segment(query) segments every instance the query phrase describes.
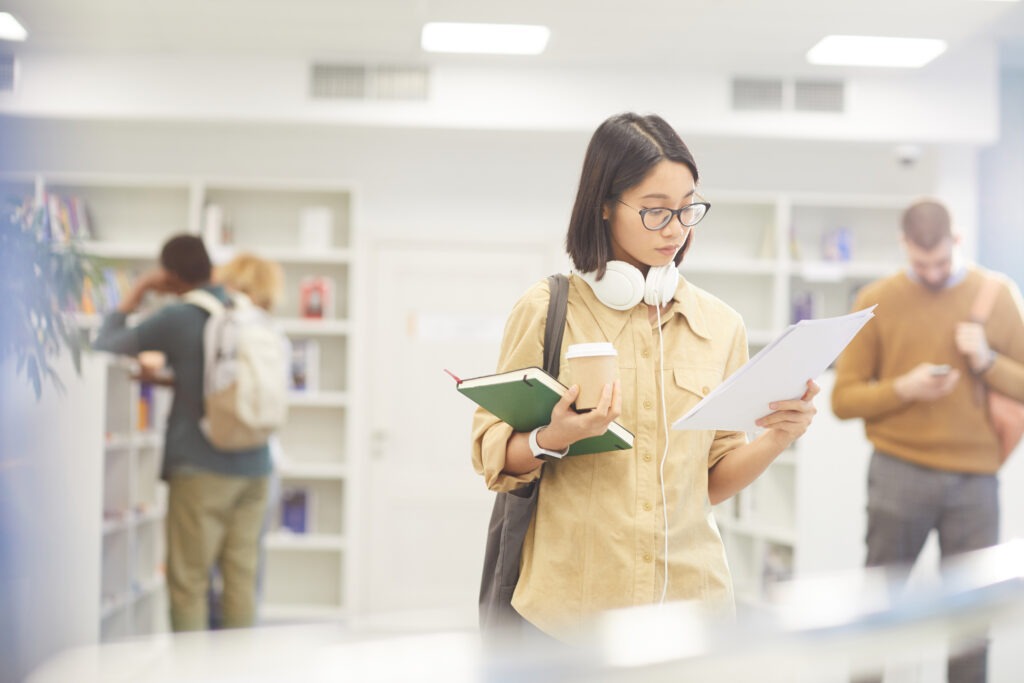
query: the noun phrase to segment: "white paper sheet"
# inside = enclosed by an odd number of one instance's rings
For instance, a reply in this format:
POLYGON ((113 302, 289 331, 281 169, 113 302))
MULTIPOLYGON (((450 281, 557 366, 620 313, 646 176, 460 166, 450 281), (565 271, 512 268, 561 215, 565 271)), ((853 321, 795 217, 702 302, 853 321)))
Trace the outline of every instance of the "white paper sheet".
POLYGON ((732 430, 752 432, 757 430, 756 420, 771 412, 768 404, 774 401, 800 398, 806 390, 806 382, 821 375, 873 315, 874 306, 842 316, 812 320, 803 320, 789 327, 673 424, 673 430, 732 430))

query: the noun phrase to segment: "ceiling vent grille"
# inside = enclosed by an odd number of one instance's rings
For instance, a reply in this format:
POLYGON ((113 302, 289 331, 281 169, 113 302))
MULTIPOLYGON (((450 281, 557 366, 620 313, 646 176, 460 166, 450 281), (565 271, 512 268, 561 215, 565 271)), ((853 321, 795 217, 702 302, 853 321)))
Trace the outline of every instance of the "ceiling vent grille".
POLYGON ((13 54, 4 54, 0 53, 0 92, 9 92, 14 90, 14 86, 16 66, 15 58, 13 54))
POLYGON ((794 84, 794 109, 801 111, 834 112, 844 112, 844 83, 840 81, 819 81, 797 80, 794 84))
POLYGON ((350 65, 342 64, 313 64, 310 74, 310 94, 315 99, 399 100, 427 100, 429 87, 429 73, 427 69, 419 67, 350 65))
POLYGON ((845 83, 840 80, 791 80, 763 78, 737 77, 732 79, 732 109, 736 111, 759 111, 766 112, 793 111, 841 113, 845 111, 845 83))
POLYGON ((781 79, 734 78, 732 82, 732 106, 734 110, 755 111, 779 111, 783 109, 783 83, 781 79))

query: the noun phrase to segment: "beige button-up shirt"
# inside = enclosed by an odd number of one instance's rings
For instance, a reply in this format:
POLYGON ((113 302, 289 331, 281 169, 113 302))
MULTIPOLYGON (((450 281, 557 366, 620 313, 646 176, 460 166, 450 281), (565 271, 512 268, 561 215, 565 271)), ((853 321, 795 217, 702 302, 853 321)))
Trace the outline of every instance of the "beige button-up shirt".
MULTIPOLYGON (((473 464, 491 490, 508 492, 542 475, 538 505, 524 544, 520 577, 511 604, 533 625, 557 638, 571 642, 583 636, 592 616, 607 609, 654 603, 661 599, 665 557, 664 508, 668 518, 668 600, 695 600, 732 610, 732 586, 724 551, 708 499, 708 471, 723 455, 747 442, 744 432, 673 431, 670 425, 748 359, 746 333, 740 316, 722 301, 681 279, 669 311, 661 317, 665 360, 662 364, 657 324, 650 323, 645 303, 626 311, 616 311, 601 304, 585 281, 571 276, 559 381, 568 386, 575 383, 564 357, 569 343, 611 341, 617 350, 622 392, 622 413, 618 421, 636 435, 632 450, 567 457, 520 477, 502 473, 511 427, 479 408, 474 416, 473 464), (668 450, 664 470, 664 507, 659 470, 668 439, 668 450), (663 388, 668 426, 662 410, 663 388)), ((549 296, 546 280, 535 284, 516 304, 506 324, 497 372, 543 364, 543 336, 549 296)))

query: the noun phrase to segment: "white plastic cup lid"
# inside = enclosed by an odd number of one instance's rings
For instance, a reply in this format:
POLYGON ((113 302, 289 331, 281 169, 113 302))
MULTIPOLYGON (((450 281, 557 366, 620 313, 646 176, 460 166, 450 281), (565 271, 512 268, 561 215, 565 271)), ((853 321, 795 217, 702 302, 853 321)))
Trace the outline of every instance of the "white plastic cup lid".
POLYGON ((604 342, 597 342, 593 343, 585 343, 573 344, 568 347, 566 355, 567 359, 586 357, 603 356, 617 356, 617 351, 612 343, 604 342))

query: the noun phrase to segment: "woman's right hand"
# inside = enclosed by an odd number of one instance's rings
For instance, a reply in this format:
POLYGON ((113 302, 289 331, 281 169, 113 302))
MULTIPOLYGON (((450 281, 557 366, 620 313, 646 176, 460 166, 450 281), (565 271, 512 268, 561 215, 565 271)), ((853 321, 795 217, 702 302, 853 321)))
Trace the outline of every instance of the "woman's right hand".
POLYGON ((579 385, 573 385, 553 408, 549 425, 537 435, 538 445, 549 450, 562 451, 579 440, 604 434, 611 423, 621 415, 621 389, 619 379, 612 384, 605 385, 598 403, 594 409, 580 413, 571 408, 579 393, 579 385))

